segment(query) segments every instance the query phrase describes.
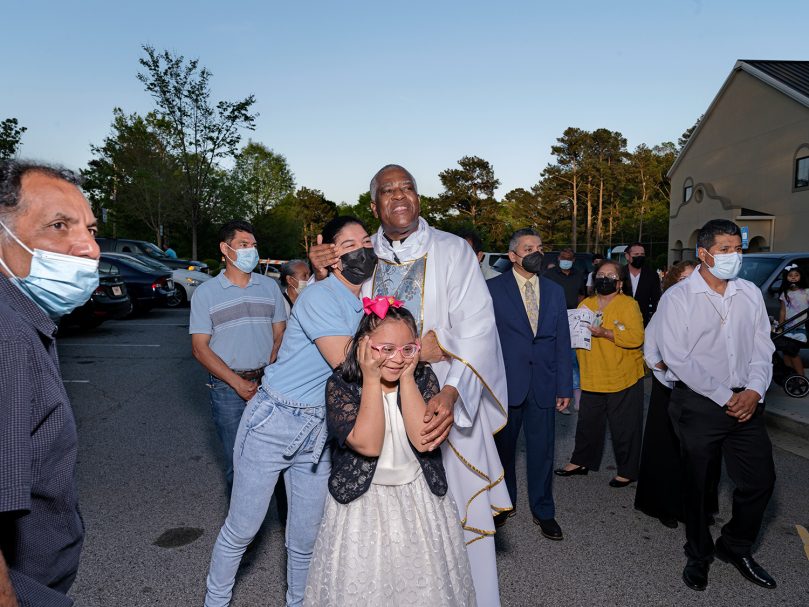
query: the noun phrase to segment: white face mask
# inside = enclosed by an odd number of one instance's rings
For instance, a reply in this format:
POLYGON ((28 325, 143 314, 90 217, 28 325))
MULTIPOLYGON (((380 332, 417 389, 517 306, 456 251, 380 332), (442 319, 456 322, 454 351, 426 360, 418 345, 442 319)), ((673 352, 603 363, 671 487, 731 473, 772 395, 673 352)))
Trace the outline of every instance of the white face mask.
POLYGON ((738 275, 742 265, 742 255, 736 252, 725 254, 720 254, 714 255, 709 253, 706 248, 706 253, 714 259, 714 266, 707 269, 716 277, 722 280, 734 280, 738 275))
POLYGON ((52 318, 56 319, 70 312, 87 302, 99 284, 98 269, 98 260, 29 248, 0 220, 0 226, 26 251, 32 256, 30 270, 28 276, 21 278, 15 276, 4 260, 0 259, 0 264, 8 273, 13 283, 52 318))
POLYGON ((305 281, 298 280, 296 289, 299 295, 306 287, 310 284, 306 281, 305 281))

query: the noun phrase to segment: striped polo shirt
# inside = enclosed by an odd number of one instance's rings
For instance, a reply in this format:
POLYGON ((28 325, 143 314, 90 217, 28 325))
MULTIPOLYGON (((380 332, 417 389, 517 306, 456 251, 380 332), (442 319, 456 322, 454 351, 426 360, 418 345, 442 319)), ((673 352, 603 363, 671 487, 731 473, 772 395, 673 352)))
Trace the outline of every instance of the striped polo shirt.
POLYGON ((198 287, 192 296, 189 334, 211 334, 210 347, 232 370, 252 370, 268 364, 273 344, 272 325, 279 322, 285 322, 287 317, 280 288, 273 279, 255 273, 251 274, 249 283, 244 288, 234 285, 223 272, 198 287))

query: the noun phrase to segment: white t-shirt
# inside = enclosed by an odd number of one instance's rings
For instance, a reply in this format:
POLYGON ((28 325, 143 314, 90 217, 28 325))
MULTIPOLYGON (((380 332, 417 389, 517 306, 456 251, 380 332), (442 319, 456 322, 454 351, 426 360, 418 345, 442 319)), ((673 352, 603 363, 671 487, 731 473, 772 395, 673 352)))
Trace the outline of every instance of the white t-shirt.
POLYGON ((383 403, 385 415, 385 435, 381 453, 378 460, 372 483, 382 485, 405 485, 416 479, 421 472, 421 467, 412 450, 398 405, 398 389, 392 392, 383 393, 383 403))
MULTIPOLYGON (((809 289, 797 289, 788 292, 788 300, 782 293, 779 299, 785 304, 786 310, 786 320, 809 308, 809 289)), ((807 342, 807 329, 805 323, 799 327, 795 328, 788 326, 785 331, 785 336, 803 342, 807 342)), ((796 323, 806 322, 806 317, 804 316, 796 320, 796 323)))

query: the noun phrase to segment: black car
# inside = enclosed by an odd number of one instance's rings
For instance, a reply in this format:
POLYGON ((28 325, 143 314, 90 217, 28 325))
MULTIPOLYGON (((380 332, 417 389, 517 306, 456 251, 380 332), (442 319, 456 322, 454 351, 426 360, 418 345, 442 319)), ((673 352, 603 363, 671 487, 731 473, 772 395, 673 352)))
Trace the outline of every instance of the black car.
POLYGON ((155 244, 141 240, 126 239, 99 237, 96 241, 102 252, 110 252, 141 255, 147 256, 155 260, 172 269, 177 268, 200 271, 209 273, 209 267, 204 263, 198 261, 174 258, 168 255, 155 244))
POLYGON ((86 303, 69 314, 62 317, 60 321, 60 327, 76 325, 84 329, 98 327, 104 320, 119 319, 125 317, 132 310, 132 304, 125 284, 117 267, 109 266, 103 270, 99 269, 99 285, 86 303))
POLYGON ((173 295, 175 288, 171 271, 165 270, 157 270, 129 256, 112 253, 102 253, 98 270, 108 272, 113 267, 117 269, 126 285, 133 307, 132 313, 144 312, 156 306, 165 304, 169 296, 173 295))

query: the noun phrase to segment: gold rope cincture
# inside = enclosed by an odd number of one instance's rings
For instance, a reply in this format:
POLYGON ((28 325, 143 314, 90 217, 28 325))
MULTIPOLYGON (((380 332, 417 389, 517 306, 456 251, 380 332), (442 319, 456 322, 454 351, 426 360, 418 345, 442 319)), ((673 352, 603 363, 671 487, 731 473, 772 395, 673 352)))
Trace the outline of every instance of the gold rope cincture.
MULTIPOLYGON (((447 438, 447 442, 460 461, 472 471, 486 480, 488 484, 473 494, 467 502, 465 508, 465 515, 461 522, 463 529, 480 535, 465 543, 469 545, 476 541, 495 534, 495 530, 484 530, 472 527, 466 525, 469 507, 476 498, 504 480, 504 471, 493 483, 489 477, 460 454, 447 438)), ((493 391, 477 370, 469 362, 445 348, 436 335, 436 339, 440 348, 450 356, 467 366, 478 378, 507 419, 507 412, 495 395, 493 391)), ((496 513, 511 511, 514 507, 503 507, 490 504, 490 508, 496 513)), ((493 432, 493 436, 503 429, 506 424, 504 424, 493 432)))

